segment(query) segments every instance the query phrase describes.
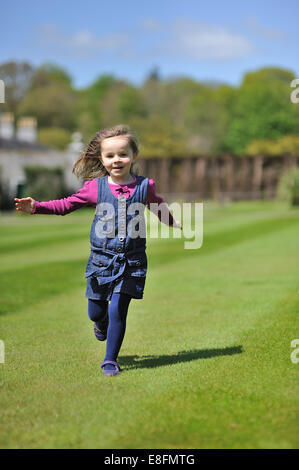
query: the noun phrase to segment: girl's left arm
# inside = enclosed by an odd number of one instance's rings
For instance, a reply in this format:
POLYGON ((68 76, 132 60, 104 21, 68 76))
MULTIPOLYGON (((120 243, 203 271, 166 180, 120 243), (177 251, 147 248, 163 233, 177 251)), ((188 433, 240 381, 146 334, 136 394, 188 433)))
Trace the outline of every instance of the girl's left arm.
POLYGON ((146 205, 150 211, 154 213, 158 217, 160 221, 168 225, 173 227, 182 229, 181 223, 175 220, 162 196, 158 195, 156 191, 155 181, 153 179, 149 179, 147 194, 147 201, 146 205))

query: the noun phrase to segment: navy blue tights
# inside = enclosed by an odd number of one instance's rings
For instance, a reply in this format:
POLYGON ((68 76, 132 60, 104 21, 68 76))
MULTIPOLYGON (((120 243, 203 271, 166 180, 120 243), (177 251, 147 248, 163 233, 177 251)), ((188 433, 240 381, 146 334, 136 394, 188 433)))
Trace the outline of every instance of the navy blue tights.
MULTIPOLYGON (((132 297, 126 294, 113 293, 110 303, 109 305, 108 301, 88 299, 88 317, 100 328, 100 330, 108 308, 109 324, 107 334, 107 339, 105 360, 111 360, 116 361, 123 341, 126 327, 126 321, 129 304, 132 297)), ((105 369, 114 369, 114 367, 106 364, 105 369)))

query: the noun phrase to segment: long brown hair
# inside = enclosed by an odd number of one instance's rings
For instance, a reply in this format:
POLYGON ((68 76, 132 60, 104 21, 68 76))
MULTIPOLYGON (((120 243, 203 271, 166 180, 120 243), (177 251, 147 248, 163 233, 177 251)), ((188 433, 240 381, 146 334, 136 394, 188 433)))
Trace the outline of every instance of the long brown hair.
MULTIPOLYGON (((72 172, 80 179, 87 180, 91 180, 95 178, 107 175, 108 173, 99 158, 101 154, 101 143, 106 138, 118 136, 124 136, 128 138, 133 153, 139 153, 139 148, 137 139, 128 126, 122 125, 118 125, 108 129, 99 130, 87 146, 73 166, 72 172)), ((138 169, 135 163, 131 163, 130 171, 137 175, 138 169)))

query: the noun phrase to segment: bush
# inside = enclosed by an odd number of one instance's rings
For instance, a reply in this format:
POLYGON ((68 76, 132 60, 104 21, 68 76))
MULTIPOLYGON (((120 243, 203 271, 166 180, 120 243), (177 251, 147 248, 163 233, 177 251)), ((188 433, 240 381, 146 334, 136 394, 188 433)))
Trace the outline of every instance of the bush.
POLYGON ((71 141, 71 132, 67 130, 62 128, 53 127, 51 128, 41 128, 38 133, 38 139, 40 143, 47 146, 54 147, 60 150, 65 150, 71 141))
POLYGON ((280 179, 278 186, 278 197, 279 199, 287 201, 290 205, 295 206, 299 206, 299 168, 293 168, 284 172, 280 179))
POLYGON ((28 166, 24 168, 26 179, 26 194, 34 199, 41 201, 42 200, 58 199, 64 197, 66 193, 66 189, 64 181, 63 172, 62 168, 50 168, 35 166, 28 166))
POLYGON ((247 147, 245 152, 249 155, 265 155, 278 156, 287 154, 294 155, 299 155, 299 136, 287 135, 275 140, 255 140, 250 143, 247 147))
POLYGON ((3 186, 2 173, 2 168, 0 165, 0 209, 2 209, 3 203, 4 190, 3 186))
POLYGON ((185 154, 191 152, 186 152, 186 145, 184 137, 180 129, 170 123, 169 119, 168 119, 155 115, 147 119, 136 117, 128 122, 130 126, 135 131, 141 143, 140 148, 140 154, 144 157, 161 157, 182 156, 185 154))

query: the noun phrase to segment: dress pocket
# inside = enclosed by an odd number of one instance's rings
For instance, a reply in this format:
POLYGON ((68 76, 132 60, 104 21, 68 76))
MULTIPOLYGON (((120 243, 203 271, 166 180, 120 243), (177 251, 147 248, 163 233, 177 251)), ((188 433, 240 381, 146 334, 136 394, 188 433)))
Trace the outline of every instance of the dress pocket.
POLYGON ((136 254, 132 256, 131 256, 127 259, 128 267, 128 271, 131 277, 145 277, 147 272, 147 259, 146 254, 142 253, 140 254, 136 254))
POLYGON ((112 262, 111 264, 112 259, 108 256, 103 254, 96 254, 94 253, 91 258, 91 262, 94 268, 93 274, 97 277, 98 276, 103 276, 108 277, 112 276, 112 262))

